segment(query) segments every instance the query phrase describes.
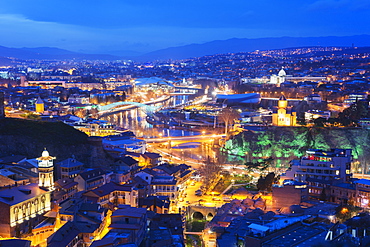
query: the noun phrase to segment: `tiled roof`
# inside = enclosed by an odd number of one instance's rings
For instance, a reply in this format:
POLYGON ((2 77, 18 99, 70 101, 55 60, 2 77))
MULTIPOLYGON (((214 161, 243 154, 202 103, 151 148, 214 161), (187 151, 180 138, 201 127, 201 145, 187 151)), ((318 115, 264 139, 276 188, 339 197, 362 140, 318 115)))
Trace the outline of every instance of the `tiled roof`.
POLYGON ((48 191, 49 190, 40 188, 37 183, 31 183, 31 184, 15 187, 14 187, 0 191, 0 202, 2 202, 9 205, 15 205, 24 201, 40 196, 40 195, 48 193, 48 191))
POLYGON ((80 162, 73 158, 69 158, 67 159, 62 161, 57 164, 61 165, 59 166, 65 168, 70 168, 78 166, 82 166, 85 165, 81 162, 80 162))
POLYGON ((80 176, 85 180, 89 180, 95 177, 96 177, 100 176, 104 174, 104 172, 101 168, 97 168, 95 169, 90 170, 80 173, 79 176, 80 176))
POLYGON ((49 247, 53 247, 68 246, 69 243, 81 233, 80 229, 72 222, 69 221, 66 223, 47 239, 47 246, 49 247))
POLYGON ((132 190, 132 186, 130 185, 121 185, 111 182, 106 184, 105 184, 91 191, 84 193, 84 195, 89 196, 94 196, 102 197, 109 194, 114 191, 130 191, 132 190))

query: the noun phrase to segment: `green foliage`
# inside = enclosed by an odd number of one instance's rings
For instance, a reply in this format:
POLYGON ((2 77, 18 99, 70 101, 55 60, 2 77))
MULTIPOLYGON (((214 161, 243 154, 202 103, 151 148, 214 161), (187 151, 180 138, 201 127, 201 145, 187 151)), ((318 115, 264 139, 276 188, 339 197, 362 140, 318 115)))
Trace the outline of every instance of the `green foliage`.
POLYGON ((191 222, 190 223, 191 227, 190 231, 195 232, 200 232, 204 230, 205 225, 207 222, 208 221, 200 220, 195 220, 191 222))
POLYGON ((353 149, 354 159, 358 159, 365 160, 370 159, 370 145, 369 130, 360 128, 328 128, 286 127, 269 127, 263 132, 243 132, 227 141, 224 149, 229 153, 240 157, 245 163, 246 159, 246 154, 248 154, 247 158, 250 158, 249 163, 259 159, 269 157, 273 158, 276 162, 281 159, 282 164, 285 165, 292 159, 296 159, 304 155, 306 150, 310 148, 329 150, 333 148, 353 149))

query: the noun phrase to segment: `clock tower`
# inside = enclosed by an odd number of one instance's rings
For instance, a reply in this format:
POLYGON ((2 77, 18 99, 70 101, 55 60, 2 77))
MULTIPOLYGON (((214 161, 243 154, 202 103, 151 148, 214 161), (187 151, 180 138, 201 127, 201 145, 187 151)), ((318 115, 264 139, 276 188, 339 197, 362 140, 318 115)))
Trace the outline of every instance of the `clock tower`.
POLYGON ((39 187, 44 187, 50 189, 48 190, 53 190, 54 188, 54 180, 53 176, 54 168, 53 159, 54 161, 55 157, 50 156, 48 151, 45 149, 42 153, 42 157, 37 158, 38 162, 39 183, 39 187))

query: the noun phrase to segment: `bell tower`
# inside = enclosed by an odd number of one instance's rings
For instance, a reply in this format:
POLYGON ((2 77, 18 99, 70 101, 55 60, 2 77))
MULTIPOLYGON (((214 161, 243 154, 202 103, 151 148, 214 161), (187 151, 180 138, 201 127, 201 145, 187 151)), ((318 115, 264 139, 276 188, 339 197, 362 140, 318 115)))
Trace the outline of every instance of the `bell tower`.
POLYGON ((53 159, 54 161, 55 157, 50 156, 48 151, 45 149, 42 153, 42 157, 37 158, 38 162, 39 183, 39 186, 42 187, 48 188, 49 190, 53 190, 54 188, 54 180, 53 176, 54 168, 53 159))
POLYGON ((39 113, 43 113, 45 110, 44 101, 39 97, 41 96, 39 96, 35 103, 35 111, 39 113))

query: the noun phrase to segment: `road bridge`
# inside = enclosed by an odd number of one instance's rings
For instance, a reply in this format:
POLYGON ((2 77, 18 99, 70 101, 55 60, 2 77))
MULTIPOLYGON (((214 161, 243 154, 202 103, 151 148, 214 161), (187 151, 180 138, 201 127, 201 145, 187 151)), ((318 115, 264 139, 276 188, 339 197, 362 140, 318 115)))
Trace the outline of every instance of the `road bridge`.
POLYGON ((213 134, 211 135, 201 135, 183 136, 179 136, 161 137, 149 138, 145 138, 145 141, 148 143, 157 143, 173 141, 192 141, 197 140, 204 141, 208 141, 212 139, 220 138, 224 138, 227 136, 223 134, 213 134))

